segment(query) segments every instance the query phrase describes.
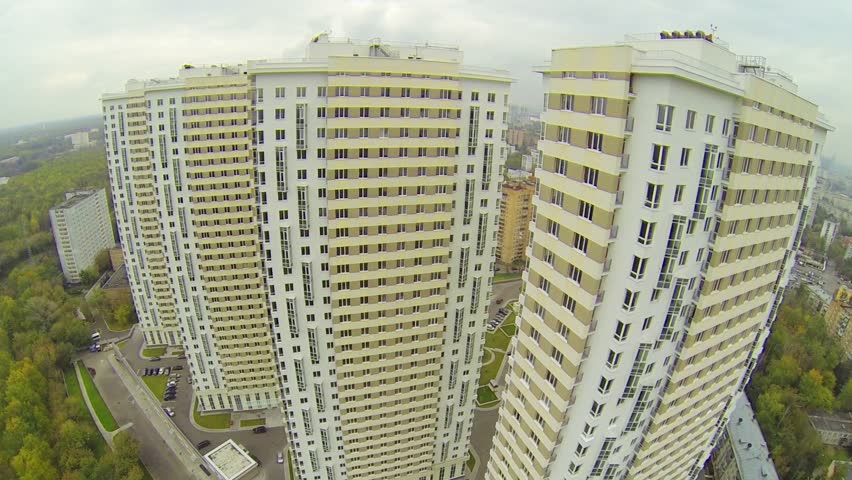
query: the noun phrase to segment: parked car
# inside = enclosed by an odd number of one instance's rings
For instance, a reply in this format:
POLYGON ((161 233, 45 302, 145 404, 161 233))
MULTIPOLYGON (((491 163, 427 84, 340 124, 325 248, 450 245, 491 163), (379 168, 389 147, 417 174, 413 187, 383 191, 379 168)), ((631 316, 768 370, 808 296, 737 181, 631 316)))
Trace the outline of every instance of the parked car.
POLYGON ((175 395, 166 395, 163 399, 163 401, 168 402, 173 401, 177 398, 176 397, 175 395))
POLYGON ((267 430, 265 426, 264 426, 260 426, 253 428, 252 432, 256 434, 265 433, 267 430))
POLYGON ((277 451, 277 463, 279 464, 283 464, 284 462, 284 456, 283 452, 279 451, 278 453, 277 451))
POLYGON ((90 346, 89 349, 90 352, 100 352, 102 349, 101 345, 96 343, 90 346))
POLYGON ((101 336, 99 331, 94 332, 96 333, 91 334, 91 340, 95 343, 96 343, 100 340, 101 336))
POLYGON ((186 357, 186 355, 184 354, 182 354, 176 357, 179 359, 185 359, 186 357))
POLYGON ((182 365, 178 365, 173 367, 172 366, 173 370, 183 370, 183 366, 182 365))
POLYGON ((200 469, 208 476, 211 476, 211 474, 204 464, 199 464, 200 469))
POLYGON ((154 357, 150 358, 150 361, 159 361, 162 359, 159 357, 154 357))
POLYGON ((166 367, 163 374, 165 375, 169 375, 169 374, 171 370, 169 367, 166 367))
POLYGON ((203 440, 197 444, 196 447, 200 450, 210 445, 212 443, 208 440, 203 440))
POLYGON ((172 417, 176 414, 175 413, 170 407, 166 407, 162 410, 164 410, 166 414, 170 417, 172 417))
POLYGON ((158 371, 157 375, 163 375, 164 371, 164 369, 163 368, 159 368, 158 371))
POLYGON ((502 304, 503 300, 504 299, 497 299, 496 304, 498 305, 502 304))

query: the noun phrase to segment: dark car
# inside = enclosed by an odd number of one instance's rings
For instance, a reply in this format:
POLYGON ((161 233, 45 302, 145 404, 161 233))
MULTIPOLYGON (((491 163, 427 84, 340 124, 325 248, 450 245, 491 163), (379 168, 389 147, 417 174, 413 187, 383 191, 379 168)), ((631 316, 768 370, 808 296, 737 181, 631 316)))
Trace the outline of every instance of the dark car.
POLYGON ((171 368, 174 370, 183 370, 183 366, 182 365, 178 365, 171 368))
POLYGON ((253 433, 257 434, 264 433, 268 430, 266 428, 265 426, 259 426, 252 429, 253 433))
POLYGON ((172 394, 173 395, 168 395, 168 394, 164 396, 164 401, 171 401, 175 400, 176 396, 172 394))
POLYGON ((202 471, 208 476, 211 476, 211 474, 204 464, 200 464, 199 466, 202 471))
POLYGON ((159 361, 162 359, 159 357, 154 357, 149 359, 151 360, 149 361, 159 361))
POLYGON ((196 447, 200 450, 210 445, 212 443, 208 440, 203 440, 197 444, 196 447))

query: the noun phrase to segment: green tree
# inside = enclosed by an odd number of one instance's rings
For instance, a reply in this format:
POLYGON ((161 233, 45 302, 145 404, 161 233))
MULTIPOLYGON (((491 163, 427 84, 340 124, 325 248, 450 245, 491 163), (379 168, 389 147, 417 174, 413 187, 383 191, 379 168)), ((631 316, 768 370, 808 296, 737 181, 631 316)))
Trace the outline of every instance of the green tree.
POLYGON ((803 376, 799 384, 798 389, 802 402, 806 408, 811 409, 831 410, 834 405, 834 396, 831 389, 826 386, 826 382, 823 374, 819 370, 813 369, 803 376))
POLYGON ((98 273, 101 274, 111 269, 111 262, 109 253, 109 249, 102 249, 97 255, 95 259, 95 267, 98 273))
POLYGON ((33 435, 29 435, 24 439, 23 446, 20 451, 12 460, 12 465, 17 475, 20 480, 55 480, 59 476, 57 471, 52 462, 52 450, 46 441, 33 435))

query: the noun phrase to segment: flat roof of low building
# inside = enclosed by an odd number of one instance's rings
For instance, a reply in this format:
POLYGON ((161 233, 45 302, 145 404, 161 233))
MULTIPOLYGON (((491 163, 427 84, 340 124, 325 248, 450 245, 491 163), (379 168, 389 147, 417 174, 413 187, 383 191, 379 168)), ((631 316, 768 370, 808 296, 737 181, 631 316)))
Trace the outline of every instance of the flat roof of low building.
POLYGON ((810 423, 818 430, 828 431, 845 434, 852 434, 852 414, 844 413, 833 414, 824 412, 815 412, 809 414, 810 423))
POLYGON ((735 403, 727 428, 728 434, 739 470, 741 478, 753 479, 780 480, 770 455, 768 448, 749 401, 745 394, 741 394, 735 403))
POLYGON ((222 479, 227 480, 233 480, 238 479, 257 466, 257 462, 249 456, 248 452, 230 439, 212 450, 203 457, 222 479))

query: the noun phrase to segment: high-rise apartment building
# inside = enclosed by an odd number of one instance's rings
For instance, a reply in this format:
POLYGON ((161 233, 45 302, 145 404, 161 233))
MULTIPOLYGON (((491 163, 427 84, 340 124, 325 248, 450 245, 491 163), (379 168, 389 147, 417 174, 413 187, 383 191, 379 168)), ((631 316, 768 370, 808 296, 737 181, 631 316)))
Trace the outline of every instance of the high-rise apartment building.
POLYGON ((55 243, 64 277, 68 283, 80 283, 82 271, 94 266, 97 255, 103 250, 114 247, 116 242, 109 213, 109 208, 105 189, 90 191, 67 192, 65 202, 49 210, 49 214, 55 243))
POLYGON ((497 236, 497 261, 504 265, 509 266, 516 262, 523 262, 526 257, 526 250, 529 239, 529 225, 532 209, 532 199, 535 188, 535 180, 504 181, 502 188, 502 200, 500 204, 500 218, 497 236))
POLYGON ((102 98, 109 166, 131 284, 147 343, 184 345, 202 410, 284 408, 296 466, 302 479, 447 479, 462 476, 468 448, 495 254, 510 79, 506 72, 464 66, 460 50, 450 47, 333 41, 323 34, 309 44, 305 59, 252 61, 235 67, 184 68, 176 79, 129 83, 126 92, 102 98))
POLYGON ((487 471, 487 479, 690 479, 696 476, 725 425, 736 393, 744 387, 777 312, 802 233, 813 163, 830 129, 816 105, 797 95, 789 76, 767 67, 763 58, 737 56, 724 45, 693 33, 666 39, 629 38, 620 45, 553 50, 551 63, 543 69, 546 111, 541 115, 543 165, 535 171, 539 182, 519 324, 487 471))

